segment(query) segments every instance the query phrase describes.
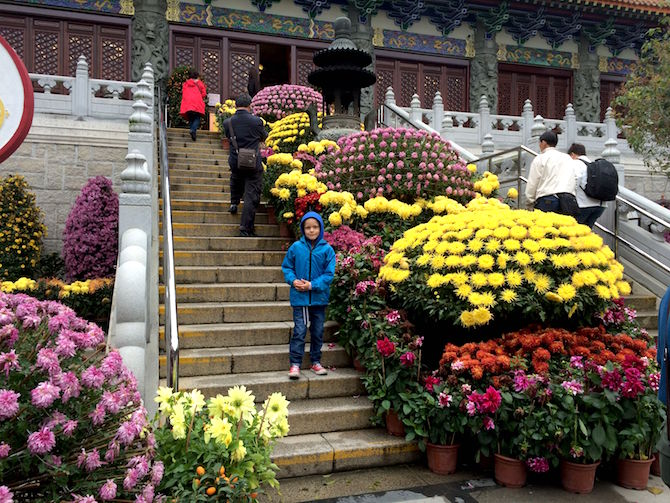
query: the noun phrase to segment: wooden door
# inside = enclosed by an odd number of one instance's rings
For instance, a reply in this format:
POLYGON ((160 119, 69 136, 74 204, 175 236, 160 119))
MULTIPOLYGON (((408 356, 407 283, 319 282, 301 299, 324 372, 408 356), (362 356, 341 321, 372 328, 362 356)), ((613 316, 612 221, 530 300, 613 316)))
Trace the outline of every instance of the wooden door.
POLYGON ((545 69, 500 64, 499 68, 498 81, 498 114, 521 116, 525 99, 531 99, 534 114, 547 118, 562 119, 565 114, 565 108, 572 98, 572 77, 569 71, 545 69))
POLYGON ((247 92, 248 76, 249 69, 258 65, 259 59, 259 51, 258 44, 234 41, 229 41, 228 63, 226 69, 228 96, 233 98, 242 93, 247 92))
POLYGON ((600 120, 604 121, 606 112, 608 107, 612 106, 612 103, 623 86, 624 80, 622 77, 618 77, 602 76, 600 84, 600 120))
POLYGON ((218 37, 204 37, 193 35, 175 34, 172 39, 171 57, 173 69, 182 66, 192 67, 198 70, 207 88, 208 93, 218 94, 221 100, 228 98, 220 95, 223 88, 223 63, 224 59, 222 38, 218 37))

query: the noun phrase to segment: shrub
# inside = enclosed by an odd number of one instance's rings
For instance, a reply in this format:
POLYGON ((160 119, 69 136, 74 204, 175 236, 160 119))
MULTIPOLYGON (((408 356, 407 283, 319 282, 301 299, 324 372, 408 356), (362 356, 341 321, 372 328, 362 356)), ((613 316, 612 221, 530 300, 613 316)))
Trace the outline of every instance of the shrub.
POLYGON ((552 213, 512 210, 496 201, 479 198, 469 204, 470 211, 433 218, 429 222, 410 229, 392 247, 380 272, 380 277, 394 284, 398 300, 415 317, 426 320, 440 320, 469 329, 486 325, 495 320, 499 327, 512 328, 523 322, 549 322, 555 326, 570 326, 580 320, 588 323, 595 314, 604 310, 609 300, 630 293, 630 286, 622 279, 624 267, 615 260, 613 252, 603 244, 603 239, 570 217, 552 213))
POLYGON ((351 191, 359 202, 378 196, 410 203, 420 198, 427 199, 444 194, 464 204, 475 197, 474 187, 475 175, 439 135, 412 129, 383 128, 354 134, 340 139, 338 143, 340 150, 320 158, 321 163, 315 170, 317 178, 331 190, 351 191))
POLYGON ((80 280, 110 276, 114 273, 116 264, 118 245, 118 195, 113 191, 111 179, 99 176, 89 180, 77 198, 67 219, 63 237, 64 241, 63 254, 65 262, 68 280, 80 280))
POLYGON ((233 116, 236 112, 235 102, 231 99, 227 99, 222 103, 217 103, 215 107, 215 112, 216 122, 217 128, 222 138, 226 138, 226 133, 225 135, 223 124, 225 120, 233 116))
POLYGON ((269 396, 261 409, 257 411, 252 393, 243 386, 236 386, 229 389, 226 396, 218 395, 206 401, 200 391, 173 393, 171 388, 160 387, 155 401, 160 404, 157 416, 160 425, 155 432, 158 442, 158 457, 164 461, 166 470, 161 488, 183 501, 210 501, 236 503, 255 501, 258 494, 265 486, 278 487, 275 475, 278 468, 270 459, 276 439, 284 436, 289 432, 288 413, 289 403, 281 393, 274 393, 269 396))
POLYGON ((44 502, 99 498, 103 501, 153 501, 155 488, 162 478, 163 464, 153 462, 155 439, 150 430, 134 377, 124 365, 118 352, 108 351, 104 343, 104 333, 98 326, 76 317, 73 310, 57 302, 42 302, 23 294, 0 294, 0 492, 11 502, 11 492, 18 501, 44 502))
POLYGON ((288 84, 271 86, 261 89, 253 98, 251 104, 251 111, 255 114, 265 119, 270 122, 276 121, 296 112, 303 112, 313 103, 317 106, 317 110, 321 113, 322 109, 323 97, 319 92, 310 87, 288 84))
MULTIPOLYGON (((182 96, 182 85, 188 78, 191 67, 187 66, 181 66, 174 69, 168 80, 167 84, 168 116, 170 127, 187 128, 189 124, 179 114, 182 96)), ((203 120, 199 129, 206 129, 207 121, 203 120)), ((204 98, 205 106, 208 103, 207 98, 204 98)))
POLYGON ((15 280, 22 276, 31 275, 39 260, 42 246, 42 239, 46 234, 46 228, 42 222, 43 215, 40 209, 35 205, 35 195, 28 190, 29 186, 23 177, 19 175, 10 175, 0 181, 0 279, 15 280))

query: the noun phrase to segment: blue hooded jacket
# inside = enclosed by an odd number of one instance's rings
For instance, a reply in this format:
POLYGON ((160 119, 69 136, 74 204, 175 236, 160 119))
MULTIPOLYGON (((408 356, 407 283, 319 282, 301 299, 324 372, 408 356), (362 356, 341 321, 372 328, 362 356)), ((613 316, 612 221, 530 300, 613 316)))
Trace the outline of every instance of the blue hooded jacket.
POLYGON ((282 269, 286 282, 291 286, 290 293, 290 302, 292 306, 321 306, 329 304, 330 285, 333 279, 336 263, 336 256, 332 247, 323 239, 324 229, 322 218, 318 213, 310 211, 303 216, 300 223, 302 236, 290 246, 282 263, 282 269), (320 224, 320 235, 313 241, 308 240, 304 235, 303 229, 305 220, 314 217, 320 224), (293 285, 294 279, 301 279, 311 281, 312 290, 305 292, 298 291, 293 285))
POLYGON ((665 352, 670 350, 670 287, 666 292, 660 303, 658 321, 657 355, 657 359, 661 372, 661 377, 658 395, 658 399, 670 407, 670 403, 667 403, 667 388, 670 384, 668 381, 668 371, 665 360, 665 352))

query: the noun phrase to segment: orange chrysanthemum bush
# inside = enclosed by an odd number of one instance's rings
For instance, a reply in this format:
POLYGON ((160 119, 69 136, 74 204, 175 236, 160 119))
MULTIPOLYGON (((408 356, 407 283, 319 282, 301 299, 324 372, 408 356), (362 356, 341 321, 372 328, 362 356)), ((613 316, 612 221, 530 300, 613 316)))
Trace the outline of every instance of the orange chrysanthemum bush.
POLYGON ((530 326, 519 331, 506 333, 501 337, 481 342, 470 342, 459 346, 451 343, 446 344, 440 363, 440 375, 445 376, 452 374, 466 374, 476 381, 491 379, 495 382, 497 377, 506 373, 515 368, 523 368, 538 374, 547 374, 555 364, 557 370, 563 362, 574 356, 582 357, 598 365, 605 365, 609 362, 622 364, 629 357, 646 358, 652 362, 656 356, 656 351, 647 339, 635 338, 625 333, 615 334, 608 333, 603 325, 595 327, 583 327, 573 332, 565 329, 545 328, 537 326, 530 326))
POLYGON ((479 198, 468 204, 468 210, 434 218, 405 232, 392 246, 380 271, 380 278, 392 283, 396 300, 418 320, 428 320, 458 329, 467 335, 475 335, 475 329, 495 327, 496 331, 479 330, 480 335, 489 337, 534 322, 566 327, 590 322, 593 316, 606 308, 608 301, 630 292, 630 286, 623 279, 623 266, 615 260, 613 252, 586 226, 577 224, 572 217, 551 213, 514 210, 496 200, 479 198))

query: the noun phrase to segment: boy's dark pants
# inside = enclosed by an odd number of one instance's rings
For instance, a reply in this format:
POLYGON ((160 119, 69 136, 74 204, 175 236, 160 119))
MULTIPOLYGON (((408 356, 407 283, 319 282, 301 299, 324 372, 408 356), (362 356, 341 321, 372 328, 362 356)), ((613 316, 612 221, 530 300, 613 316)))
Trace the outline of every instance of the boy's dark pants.
POLYGON ((231 170, 230 178, 231 196, 231 204, 238 205, 243 197, 244 205, 240 225, 240 229, 251 233, 254 229, 255 215, 260 202, 263 180, 263 170, 259 169, 251 171, 244 171, 237 168, 231 170))
POLYGON ((290 342, 290 364, 300 366, 303 360, 305 345, 305 339, 307 330, 305 316, 307 314, 311 323, 310 328, 310 360, 312 364, 321 362, 321 350, 323 339, 325 316, 326 306, 312 306, 306 307, 302 306, 298 307, 293 306, 293 311, 294 327, 292 336, 290 342))

